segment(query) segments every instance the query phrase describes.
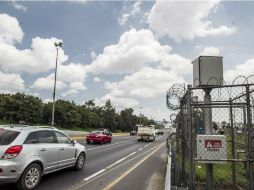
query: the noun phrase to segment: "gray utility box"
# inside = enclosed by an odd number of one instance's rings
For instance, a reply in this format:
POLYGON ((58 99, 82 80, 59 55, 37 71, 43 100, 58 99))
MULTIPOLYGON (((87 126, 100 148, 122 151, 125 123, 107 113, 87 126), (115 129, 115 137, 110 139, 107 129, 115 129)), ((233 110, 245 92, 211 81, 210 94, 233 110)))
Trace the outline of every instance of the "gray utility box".
POLYGON ((193 66, 193 85, 194 87, 203 86, 214 86, 223 85, 223 57, 217 56, 200 56, 197 58, 192 62, 193 66))

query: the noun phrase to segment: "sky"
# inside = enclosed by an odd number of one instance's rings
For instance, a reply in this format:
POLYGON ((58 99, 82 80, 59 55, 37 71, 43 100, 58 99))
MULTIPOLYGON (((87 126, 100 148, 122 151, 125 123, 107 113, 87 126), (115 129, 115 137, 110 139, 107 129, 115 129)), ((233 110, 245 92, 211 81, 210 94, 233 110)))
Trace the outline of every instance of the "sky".
POLYGON ((166 91, 175 83, 192 84, 192 61, 200 55, 215 56, 223 56, 224 80, 230 84, 238 75, 249 76, 254 74, 254 1, 222 1, 218 0, 207 1, 82 1, 0 1, 0 93, 9 93, 22 92, 40 97, 44 102, 52 101, 56 55, 56 49, 53 43, 63 41, 63 47, 59 50, 58 63, 56 99, 74 100, 78 104, 83 104, 89 100, 95 100, 97 105, 104 105, 109 98, 117 110, 132 107, 136 114, 142 113, 151 119, 160 120, 170 120, 171 111, 166 107, 166 91))

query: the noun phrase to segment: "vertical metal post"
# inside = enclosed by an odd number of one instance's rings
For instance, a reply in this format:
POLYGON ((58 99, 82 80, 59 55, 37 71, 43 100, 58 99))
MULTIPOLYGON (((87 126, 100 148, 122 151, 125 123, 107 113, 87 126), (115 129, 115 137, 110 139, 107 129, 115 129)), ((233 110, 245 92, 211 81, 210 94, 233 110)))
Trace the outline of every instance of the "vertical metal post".
POLYGON ((58 52, 59 48, 56 48, 57 52, 56 56, 55 69, 54 85, 53 96, 53 100, 52 111, 52 115, 51 126, 54 126, 55 114, 55 102, 56 88, 57 71, 57 67, 58 63, 57 65, 58 57, 58 52))
POLYGON ((189 174, 189 188, 190 190, 194 190, 195 189, 194 186, 194 153, 193 140, 193 136, 192 115, 191 98, 191 85, 188 85, 188 89, 187 94, 188 92, 188 104, 187 102, 188 108, 188 124, 189 142, 189 174))
MULTIPOLYGON (((234 124, 233 122, 235 121, 235 119, 233 120, 233 113, 232 102, 231 98, 229 99, 230 103, 230 119, 231 131, 230 129, 231 133, 231 147, 232 157, 233 161, 235 158, 235 139, 234 124)), ((232 173, 233 189, 235 190, 236 188, 236 176, 235 161, 234 161, 232 163, 232 173)), ((235 118, 235 115, 234 116, 235 118)))
POLYGON ((254 189, 253 178, 253 165, 252 142, 252 119, 251 115, 250 98, 249 85, 247 85, 246 88, 246 95, 247 113, 247 132, 248 130, 247 143, 248 148, 247 155, 247 165, 248 187, 249 190, 253 190, 254 189))
POLYGON ((176 118, 176 124, 175 122, 176 130, 176 151, 174 163, 175 163, 175 184, 178 188, 180 185, 180 171, 178 159, 180 154, 180 145, 179 140, 181 140, 180 135, 180 125, 181 127, 180 123, 181 119, 180 117, 179 119, 180 115, 179 113, 176 118))
MULTIPOLYGON (((244 105, 243 110, 243 120, 244 124, 243 122, 244 126, 244 132, 245 146, 245 159, 248 151, 248 148, 247 143, 248 145, 248 140, 247 133, 248 135, 247 131, 247 127, 246 122, 247 124, 246 119, 246 109, 244 105)), ((244 162, 244 168, 247 169, 247 162, 244 162)))
MULTIPOLYGON (((205 130, 205 134, 212 134, 212 109, 210 108, 205 108, 204 111, 204 116, 205 130)), ((213 164, 208 163, 207 165, 206 163, 206 190, 212 190, 213 188, 213 164)), ((211 97, 210 93, 212 89, 204 89, 205 94, 204 99, 204 100, 206 104, 210 104, 211 102, 211 97)))
POLYGON ((182 165, 181 172, 182 186, 185 187, 186 185, 186 181, 185 164, 186 155, 185 153, 186 149, 186 145, 185 130, 185 120, 183 112, 183 108, 182 107, 180 112, 181 116, 181 149, 182 155, 181 162, 182 160, 181 167, 182 165))
POLYGON ((141 125, 141 111, 142 107, 138 107, 140 108, 140 127, 141 125))

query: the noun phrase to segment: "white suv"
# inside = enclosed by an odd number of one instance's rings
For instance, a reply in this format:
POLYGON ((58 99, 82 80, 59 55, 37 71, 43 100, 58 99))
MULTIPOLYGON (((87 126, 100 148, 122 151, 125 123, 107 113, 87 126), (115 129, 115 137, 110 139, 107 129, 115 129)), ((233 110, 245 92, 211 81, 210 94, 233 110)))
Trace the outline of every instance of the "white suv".
POLYGON ((17 188, 24 190, 30 190, 36 188, 40 181, 42 175, 56 171, 68 167, 73 167, 78 170, 82 169, 85 163, 86 157, 86 151, 84 146, 78 143, 59 130, 51 127, 32 126, 8 125, 0 125, 0 183, 7 183, 12 182, 17 183, 17 188))

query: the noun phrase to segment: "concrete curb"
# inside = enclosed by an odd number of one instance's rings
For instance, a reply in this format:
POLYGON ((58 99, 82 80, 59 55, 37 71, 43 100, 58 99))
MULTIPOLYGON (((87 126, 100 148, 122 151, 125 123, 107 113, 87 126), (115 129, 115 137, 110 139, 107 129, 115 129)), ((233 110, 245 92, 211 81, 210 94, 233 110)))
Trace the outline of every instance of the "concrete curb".
POLYGON ((171 158, 169 154, 168 156, 167 170, 166 175, 165 186, 165 190, 171 190, 171 158))

